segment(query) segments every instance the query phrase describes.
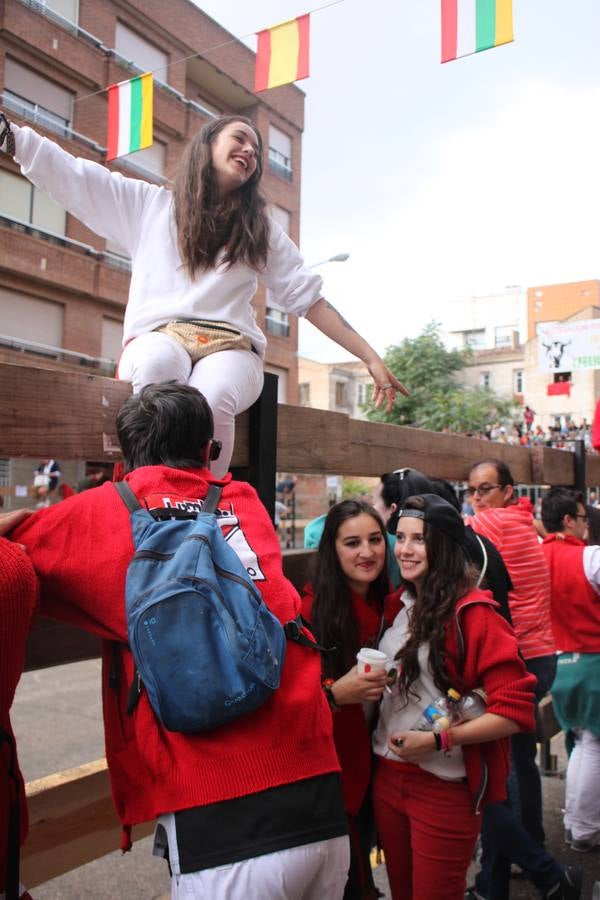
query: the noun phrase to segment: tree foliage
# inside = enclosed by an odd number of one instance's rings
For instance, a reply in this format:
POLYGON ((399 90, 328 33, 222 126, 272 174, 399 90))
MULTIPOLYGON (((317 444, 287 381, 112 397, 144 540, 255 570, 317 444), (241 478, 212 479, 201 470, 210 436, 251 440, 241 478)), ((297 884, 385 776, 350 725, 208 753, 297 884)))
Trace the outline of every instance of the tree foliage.
POLYGON ((369 404, 364 407, 370 420, 418 427, 436 431, 447 430, 459 433, 481 431, 487 423, 512 420, 513 402, 499 396, 487 388, 466 386, 456 381, 456 376, 468 363, 472 357, 472 351, 448 350, 442 342, 439 323, 431 322, 417 338, 405 338, 401 344, 387 348, 384 359, 390 370, 411 392, 409 398, 397 394, 394 408, 388 413, 369 404))

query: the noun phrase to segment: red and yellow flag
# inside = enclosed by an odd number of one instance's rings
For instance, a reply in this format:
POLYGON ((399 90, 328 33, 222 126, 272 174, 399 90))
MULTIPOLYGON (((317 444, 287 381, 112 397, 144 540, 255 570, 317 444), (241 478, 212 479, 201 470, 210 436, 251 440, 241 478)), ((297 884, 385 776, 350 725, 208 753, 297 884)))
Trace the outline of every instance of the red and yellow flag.
POLYGON ((257 33, 258 35, 255 81, 255 91, 257 92, 299 80, 309 76, 309 27, 310 13, 257 33))

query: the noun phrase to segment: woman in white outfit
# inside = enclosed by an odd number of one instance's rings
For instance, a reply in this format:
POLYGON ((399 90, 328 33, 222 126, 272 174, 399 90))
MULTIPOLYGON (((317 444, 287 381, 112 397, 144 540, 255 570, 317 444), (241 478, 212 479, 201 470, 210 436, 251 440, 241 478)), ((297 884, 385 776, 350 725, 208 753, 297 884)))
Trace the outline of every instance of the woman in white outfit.
POLYGON ((0 147, 12 152, 24 175, 99 235, 119 246, 132 258, 132 276, 124 323, 123 351, 117 377, 132 382, 135 392, 146 384, 174 379, 200 389, 213 409, 216 436, 223 444, 222 454, 212 470, 219 477, 226 473, 233 453, 235 416, 249 407, 261 393, 266 341, 253 316, 251 303, 259 281, 271 292, 273 304, 290 313, 303 316, 342 347, 362 359, 375 381, 373 403, 391 408, 397 390, 408 393, 375 352, 321 295, 322 278, 305 266, 298 249, 266 211, 266 203, 259 190, 262 167, 262 140, 252 122, 244 117, 226 116, 210 121, 191 139, 171 189, 123 176, 87 159, 76 158, 28 127, 17 127, 0 118, 0 147))

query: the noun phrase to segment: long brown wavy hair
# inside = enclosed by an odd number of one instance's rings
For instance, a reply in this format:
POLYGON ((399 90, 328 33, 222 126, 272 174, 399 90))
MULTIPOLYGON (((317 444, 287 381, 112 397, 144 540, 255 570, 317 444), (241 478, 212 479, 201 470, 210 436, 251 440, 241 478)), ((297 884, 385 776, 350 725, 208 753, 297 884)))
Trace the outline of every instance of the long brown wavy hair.
POLYGON ((336 548, 336 540, 339 529, 345 521, 366 513, 373 519, 374 525, 381 533, 386 550, 385 563, 380 573, 370 586, 370 597, 383 608, 383 601, 389 590, 389 566, 387 538, 383 522, 374 508, 364 501, 346 500, 335 505, 328 512, 318 549, 313 581, 314 595, 311 612, 311 624, 316 638, 322 646, 336 648, 332 652, 323 654, 323 674, 327 677, 338 678, 345 674, 356 662, 356 654, 360 647, 358 623, 354 620, 350 599, 350 590, 340 564, 336 548))
POLYGON ((221 116, 204 125, 187 146, 174 180, 173 199, 179 251, 190 278, 196 277, 199 272, 214 268, 219 254, 225 247, 223 263, 228 268, 240 261, 259 271, 266 266, 269 241, 269 222, 266 212, 266 201, 259 189, 259 184, 263 170, 263 148, 261 136, 252 121, 243 116, 221 116), (213 167, 211 145, 225 126, 240 121, 253 129, 257 139, 256 170, 243 186, 224 197, 220 197, 213 167))
MULTIPOLYGON (((418 655, 420 644, 429 643, 429 663, 435 685, 443 694, 453 685, 448 676, 445 642, 446 632, 452 618, 457 601, 476 585, 477 572, 469 562, 463 546, 450 538, 443 531, 424 522, 424 538, 429 568, 417 594, 416 600, 409 614, 409 635, 404 647, 399 650, 394 659, 399 662, 398 687, 400 697, 407 703, 409 694, 420 699, 418 694, 411 687, 420 674, 418 655)), ((425 504, 421 496, 413 496, 404 501, 403 508, 422 510, 425 504)), ((412 589, 412 584, 403 579, 405 585, 412 589)))

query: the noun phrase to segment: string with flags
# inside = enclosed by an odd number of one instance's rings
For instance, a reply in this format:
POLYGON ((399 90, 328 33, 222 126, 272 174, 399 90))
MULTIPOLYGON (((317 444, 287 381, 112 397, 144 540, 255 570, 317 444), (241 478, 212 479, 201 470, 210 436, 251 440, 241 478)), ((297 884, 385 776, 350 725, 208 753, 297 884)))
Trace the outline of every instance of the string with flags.
MULTIPOLYGON (((174 61, 162 67, 85 96, 89 97, 108 89, 108 140, 107 161, 152 146, 153 74, 181 62, 206 55, 211 51, 251 36, 246 34, 174 61)), ((441 0, 442 63, 514 41, 513 30, 512 0, 441 0)), ((257 45, 254 89, 256 93, 310 77, 310 15, 344 1, 333 0, 303 15, 257 32, 257 45)))

